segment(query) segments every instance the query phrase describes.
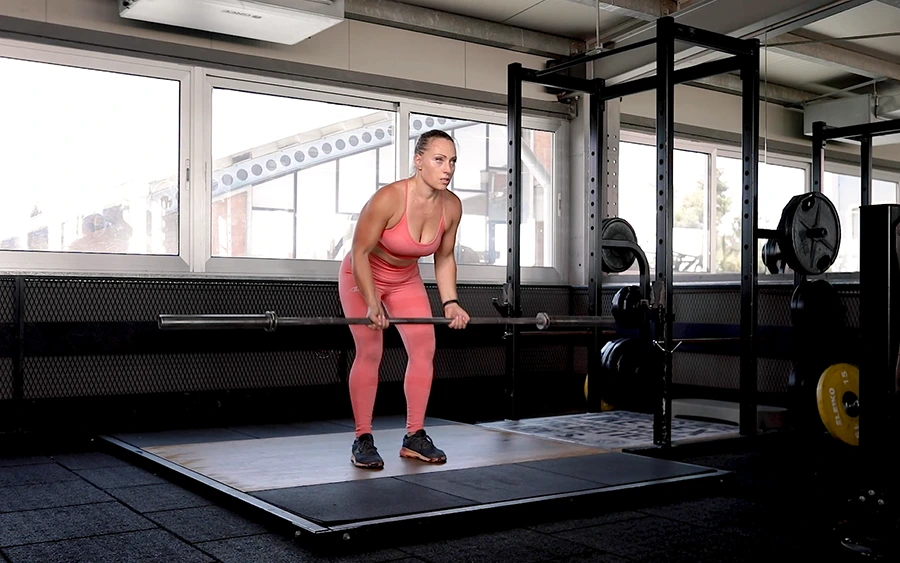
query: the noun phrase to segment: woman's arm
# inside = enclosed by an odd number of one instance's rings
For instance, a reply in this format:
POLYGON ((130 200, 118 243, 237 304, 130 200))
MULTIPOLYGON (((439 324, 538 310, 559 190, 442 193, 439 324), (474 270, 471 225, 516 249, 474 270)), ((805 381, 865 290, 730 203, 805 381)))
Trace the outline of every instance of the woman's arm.
MULTIPOLYGON (((353 238, 351 253, 351 264, 355 282, 371 313, 381 315, 382 309, 377 296, 369 259, 369 255, 376 246, 393 213, 392 194, 382 187, 361 210, 353 238)), ((385 328, 379 320, 376 327, 385 328)))
MULTIPOLYGON (((451 192, 446 193, 451 196, 450 216, 448 222, 448 226, 443 235, 441 243, 434 256, 435 276, 442 304, 458 298, 457 289, 457 265, 454 252, 457 232, 461 218, 462 210, 461 202, 456 195, 451 192)), ((453 303, 444 308, 443 314, 448 318, 454 318, 450 325, 451 328, 464 328, 469 318, 459 303, 453 303)))

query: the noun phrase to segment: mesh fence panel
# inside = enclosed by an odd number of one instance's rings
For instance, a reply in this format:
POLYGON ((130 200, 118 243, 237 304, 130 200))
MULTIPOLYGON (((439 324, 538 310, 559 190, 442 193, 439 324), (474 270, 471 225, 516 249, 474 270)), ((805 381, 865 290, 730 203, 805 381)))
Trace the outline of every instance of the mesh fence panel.
POLYGON ((0 400, 7 400, 13 398, 13 362, 11 358, 0 358, 0 400))
POLYGON ((25 296, 24 313, 26 323, 47 322, 155 322, 160 314, 258 314, 271 309, 281 316, 341 316, 341 310, 336 284, 283 282, 276 281, 158 280, 28 278, 25 282, 25 296))
POLYGON ((0 278, 0 324, 12 324, 15 320, 15 280, 11 278, 0 278))
POLYGON ((235 389, 279 388, 306 385, 338 383, 338 354, 324 355, 309 351, 264 352, 262 353, 207 354, 159 354, 88 356, 26 357, 24 363, 24 396, 28 399, 107 396, 154 393, 175 393, 235 389))
POLYGON ((12 354, 15 353, 14 346, 15 324, 15 280, 11 278, 0 278, 0 340, 7 342, 6 346, 0 347, 0 400, 13 399, 13 365, 12 354))

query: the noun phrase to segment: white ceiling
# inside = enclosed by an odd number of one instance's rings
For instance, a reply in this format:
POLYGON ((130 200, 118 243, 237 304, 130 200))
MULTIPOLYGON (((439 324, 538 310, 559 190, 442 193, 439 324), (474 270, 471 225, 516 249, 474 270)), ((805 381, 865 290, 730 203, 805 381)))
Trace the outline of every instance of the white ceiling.
MULTIPOLYGON (((896 7, 880 1, 873 1, 853 9, 806 26, 804 29, 830 37, 844 37, 895 32, 900 32, 900 10, 896 7)), ((847 47, 857 46, 865 48, 870 52, 875 51, 887 60, 894 60, 900 63, 900 36, 883 38, 846 41, 835 44, 847 47)))
MULTIPOLYGON (((486 20, 540 32, 587 41, 595 37, 598 9, 583 0, 398 0, 403 3, 486 20)), ((857 75, 824 60, 814 61, 799 58, 783 51, 764 50, 761 56, 761 78, 770 82, 818 94, 825 93, 868 81, 868 76, 857 75)), ((900 0, 873 0, 864 4, 802 27, 796 33, 812 32, 817 37, 836 38, 858 35, 900 31, 900 0)), ((832 45, 873 55, 882 60, 900 63, 900 36, 896 37, 814 44, 828 47, 832 45)), ((643 23, 605 10, 599 11, 601 32, 620 27, 627 22, 643 23)), ((737 10, 742 0, 705 0, 709 2, 732 3, 737 10)), ((886 81, 882 85, 900 86, 900 82, 886 81)), ((778 38, 769 37, 769 41, 776 43, 778 38)), ((702 0, 695 0, 693 4, 702 4, 702 0)))
MULTIPOLYGON (((403 3, 486 20, 540 32, 585 40, 596 37, 598 8, 576 0, 398 0, 403 3)), ((600 30, 608 30, 632 19, 600 9, 600 30)))

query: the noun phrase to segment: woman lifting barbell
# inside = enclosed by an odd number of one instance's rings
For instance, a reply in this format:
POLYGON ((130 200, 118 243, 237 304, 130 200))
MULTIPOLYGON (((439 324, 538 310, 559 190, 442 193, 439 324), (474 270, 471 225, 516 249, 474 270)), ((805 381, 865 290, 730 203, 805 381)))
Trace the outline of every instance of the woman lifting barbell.
MULTIPOLYGON (((447 133, 433 129, 420 136, 415 147, 413 176, 380 188, 362 208, 353 238, 352 247, 342 262, 339 280, 339 291, 344 314, 349 317, 365 317, 372 321, 370 325, 350 326, 357 352, 348 377, 356 437, 351 449, 351 462, 358 467, 383 468, 383 461, 374 444, 372 420, 383 350, 383 330, 390 325, 385 310, 398 317, 431 317, 431 307, 418 267, 418 258, 433 254, 435 275, 445 317, 451 319, 449 328, 464 329, 470 317, 457 301, 456 283, 455 240, 462 212, 461 200, 448 189, 457 161, 454 141, 447 133)), ((436 447, 424 428, 425 413, 432 385, 435 335, 433 325, 396 325, 409 357, 404 382, 407 410, 406 434, 403 439, 400 456, 431 462, 446 462, 446 454, 436 447)))

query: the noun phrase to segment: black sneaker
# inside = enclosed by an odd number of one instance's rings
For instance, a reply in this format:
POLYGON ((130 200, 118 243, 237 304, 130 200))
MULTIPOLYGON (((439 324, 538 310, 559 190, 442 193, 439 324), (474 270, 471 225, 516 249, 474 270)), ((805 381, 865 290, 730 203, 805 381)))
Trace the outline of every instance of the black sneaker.
POLYGON ((446 456, 443 451, 435 447, 432 440, 423 429, 418 431, 412 435, 408 435, 404 436, 402 447, 400 451, 400 456, 424 461, 434 463, 439 463, 446 462, 446 456))
POLYGON ((382 468, 384 464, 383 460, 374 445, 374 437, 370 434, 366 433, 358 437, 354 442, 351 451, 351 461, 356 467, 367 468, 382 468))

